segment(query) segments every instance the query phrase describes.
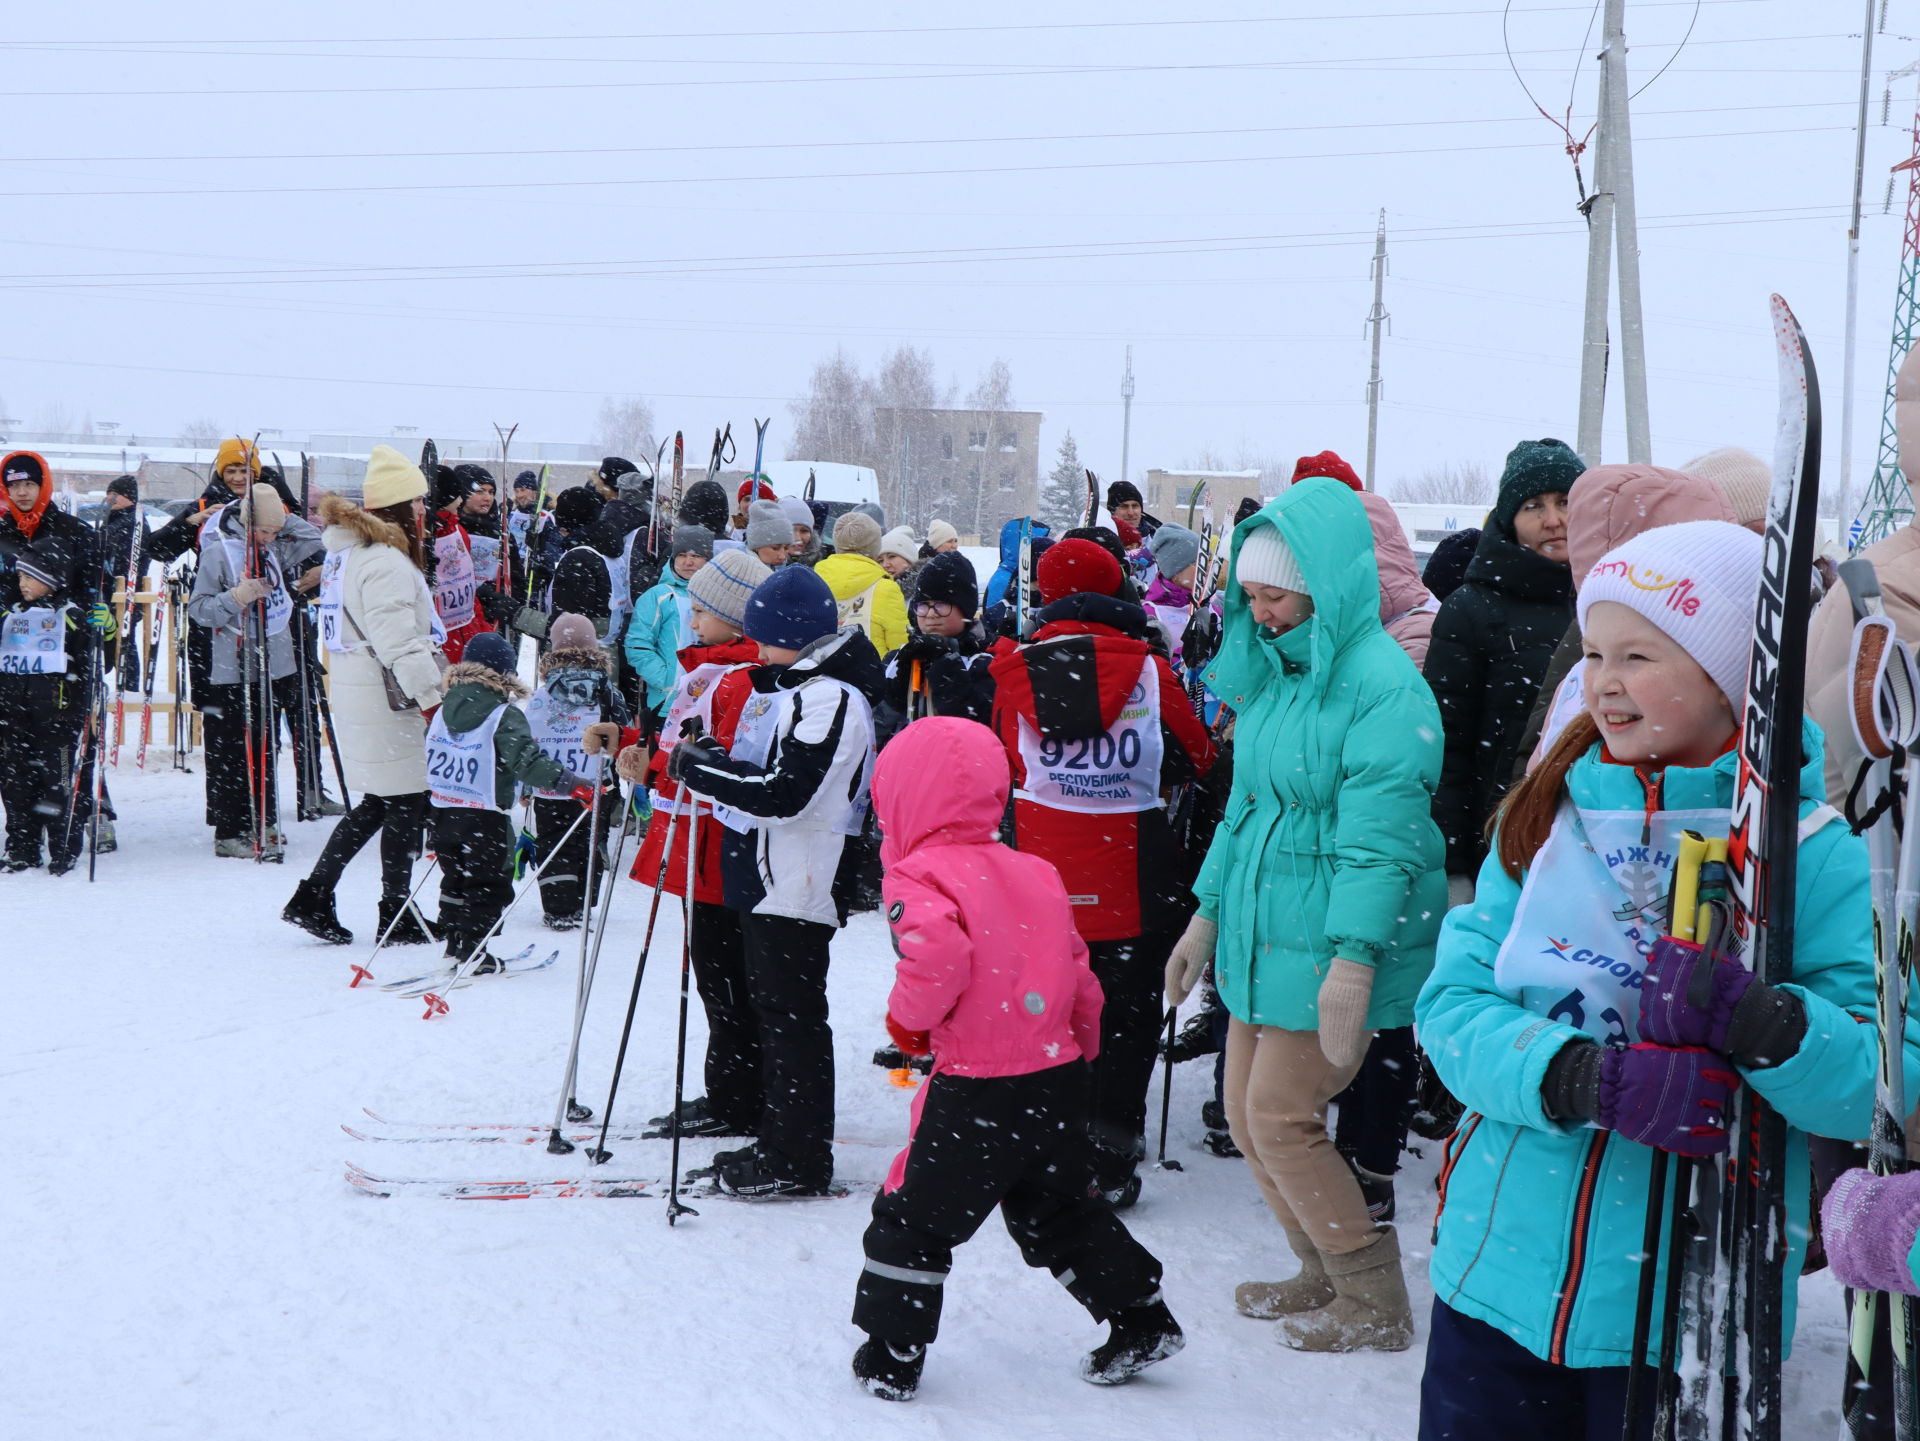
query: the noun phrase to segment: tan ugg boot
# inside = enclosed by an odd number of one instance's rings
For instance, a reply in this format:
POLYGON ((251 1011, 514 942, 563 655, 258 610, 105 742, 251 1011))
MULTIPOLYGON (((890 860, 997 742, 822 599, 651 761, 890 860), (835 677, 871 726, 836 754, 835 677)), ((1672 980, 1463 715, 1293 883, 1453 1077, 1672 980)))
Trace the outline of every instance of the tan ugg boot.
POLYGON ((1312 1352, 1341 1352, 1365 1349, 1396 1351, 1408 1349, 1413 1339, 1413 1325, 1396 1232, 1387 1226, 1376 1241, 1357 1251, 1322 1257, 1328 1279, 1336 1298, 1318 1309, 1283 1319, 1279 1340, 1293 1349, 1312 1352))
POLYGON ((1306 1233, 1287 1228, 1284 1233, 1291 1248, 1302 1264, 1296 1277, 1277 1282, 1245 1282, 1235 1289, 1235 1305, 1242 1315, 1267 1321, 1324 1307, 1335 1299, 1335 1289, 1328 1279, 1321 1254, 1306 1233))

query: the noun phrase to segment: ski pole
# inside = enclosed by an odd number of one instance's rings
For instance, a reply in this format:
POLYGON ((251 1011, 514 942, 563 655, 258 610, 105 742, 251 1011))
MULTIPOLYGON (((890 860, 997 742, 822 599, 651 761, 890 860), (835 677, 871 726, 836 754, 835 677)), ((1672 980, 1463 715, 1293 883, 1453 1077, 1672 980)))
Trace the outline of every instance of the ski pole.
MULTIPOLYGON (((697 1211, 680 1200, 679 1151, 683 1128, 681 1121, 686 1057, 691 957, 691 927, 696 899, 699 797, 682 782, 682 792, 688 800, 687 867, 683 908, 683 929, 670 1152, 670 1188, 666 1219, 671 1229, 681 1214, 698 1215, 697 1211)), ((698 718, 690 718, 683 730, 698 731, 698 718)))
POLYGON ((438 866, 438 856, 430 856, 428 865, 393 917, 382 930, 365 962, 352 965, 353 978, 349 982, 349 988, 357 987, 364 981, 375 980, 370 968, 374 960, 385 946, 393 929, 402 917, 411 911, 417 912, 414 904, 415 898, 438 866))
MULTIPOLYGON (((560 853, 572 835, 586 819, 589 813, 584 806, 544 862, 536 868, 529 880, 519 888, 496 920, 465 957, 458 961, 448 974, 444 989, 450 991, 473 974, 492 939, 503 930, 505 924, 529 892, 537 888, 538 883, 547 868, 560 853)), ((430 991, 421 994, 428 1004, 426 1017, 447 1013, 447 1004, 444 997, 430 991)))
POLYGON ((1170 1110, 1171 1086, 1174 1065, 1172 1048, 1176 1036, 1177 1008, 1170 1006, 1166 1010, 1165 1027, 1167 1046, 1163 1066, 1163 1091, 1159 1125, 1157 1170, 1184 1171, 1181 1161, 1167 1159, 1166 1149, 1170 1110))
POLYGON ((643 936, 606 1102, 602 1112, 602 1124, 599 1142, 586 1153, 595 1164, 602 1164, 611 1158, 606 1143, 613 1106, 622 1073, 663 891, 671 852, 673 824, 670 813, 664 831, 660 863, 653 887, 653 895, 643 936))
MULTIPOLYGON (((581 1002, 582 1015, 589 1001, 614 899, 617 895, 616 882, 624 857, 627 842, 631 834, 633 817, 630 804, 623 799, 623 819, 621 828, 616 835, 612 858, 603 870, 607 891, 587 962, 586 993, 581 1002)), ((594 1118, 591 1109, 577 1103, 576 1093, 578 1073, 577 1049, 566 1083, 566 1089, 569 1099, 568 1119, 576 1124, 589 1121, 594 1118)))
MULTIPOLYGON (((587 865, 585 869, 583 898, 585 919, 582 928, 573 1023, 562 1087, 547 1145, 551 1154, 566 1154, 574 1150, 573 1144, 562 1137, 561 1128, 568 1121, 579 1122, 591 1119, 591 1113, 582 1114, 574 1095, 578 1056, 591 982, 591 965, 598 952, 598 943, 589 948, 590 937, 604 932, 604 917, 596 927, 597 894, 594 888, 605 756, 597 755, 601 775, 596 776, 594 797, 590 812, 587 865)), ((607 886, 609 901, 614 887, 607 886)))

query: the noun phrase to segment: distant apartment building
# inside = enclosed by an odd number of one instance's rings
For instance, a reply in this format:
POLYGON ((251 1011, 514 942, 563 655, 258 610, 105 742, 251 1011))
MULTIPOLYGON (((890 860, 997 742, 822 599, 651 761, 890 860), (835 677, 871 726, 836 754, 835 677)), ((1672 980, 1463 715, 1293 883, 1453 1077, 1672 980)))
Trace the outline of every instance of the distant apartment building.
POLYGON ((1209 514, 1217 526, 1229 526, 1242 499, 1251 498, 1262 503, 1261 470, 1219 471, 1148 469, 1143 490, 1145 509, 1160 520, 1184 523, 1196 488, 1205 487, 1204 506, 1194 521, 1196 528, 1209 514))
POLYGON ((918 408, 879 408, 875 413, 875 467, 889 524, 909 524, 921 535, 932 519, 945 519, 964 535, 994 538, 1004 522, 1033 512, 1039 505, 1041 412, 918 408))

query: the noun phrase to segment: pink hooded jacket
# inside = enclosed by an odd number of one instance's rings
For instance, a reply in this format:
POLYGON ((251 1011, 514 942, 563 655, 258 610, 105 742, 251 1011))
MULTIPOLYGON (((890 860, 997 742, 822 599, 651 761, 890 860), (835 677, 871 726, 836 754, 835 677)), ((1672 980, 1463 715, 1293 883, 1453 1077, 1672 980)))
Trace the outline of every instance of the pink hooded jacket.
POLYGON ((872 799, 883 833, 884 895, 898 961, 888 1009, 895 1021, 909 1030, 930 1032, 935 1074, 990 1078, 1029 1074, 1097 1054, 1102 994, 1074 921, 1065 888, 1050 862, 1005 846, 996 839, 1012 784, 1005 749, 991 728, 955 716, 914 721, 882 750, 872 779, 872 799))
POLYGON ((1380 620, 1387 632, 1399 643, 1418 668, 1423 668, 1439 603, 1423 583, 1411 545, 1388 500, 1374 492, 1361 492, 1360 497, 1373 530, 1381 599, 1380 620))

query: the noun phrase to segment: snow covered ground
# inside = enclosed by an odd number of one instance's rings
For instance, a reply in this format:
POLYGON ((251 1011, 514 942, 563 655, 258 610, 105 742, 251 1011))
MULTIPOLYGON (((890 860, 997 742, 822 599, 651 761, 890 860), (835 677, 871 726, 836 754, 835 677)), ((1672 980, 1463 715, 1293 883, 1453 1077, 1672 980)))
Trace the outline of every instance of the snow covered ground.
MULTIPOLYGON (((1242 1166, 1200 1150, 1197 1110, 1212 1081, 1207 1064, 1177 1073, 1170 1150, 1187 1169, 1153 1174, 1128 1222, 1167 1265, 1167 1297, 1189 1333, 1188 1350, 1129 1386, 1105 1392, 1076 1379, 1075 1360, 1103 1334, 1046 1275, 1028 1270, 995 1224, 960 1253, 920 1399, 903 1408, 864 1397, 849 1380, 850 1308, 867 1208, 863 1197, 756 1206, 712 1198, 670 1231, 661 1199, 530 1200, 503 1204, 367 1197, 342 1180, 346 1161, 386 1175, 530 1177, 580 1174, 589 1163, 532 1146, 366 1143, 342 1134, 366 1107, 395 1119, 539 1122, 551 1116, 565 1051, 578 940, 541 930, 533 902, 509 922, 509 945, 563 946, 556 968, 454 992, 450 1014, 424 1023, 420 1003, 345 985, 370 943, 378 867, 370 849, 347 875, 340 911, 361 942, 326 948, 277 919, 330 823, 296 824, 284 868, 213 859, 198 777, 125 768, 113 778, 122 848, 86 875, 0 877, 0 945, 9 990, 0 1094, 13 1118, 4 1206, 8 1383, 0 1387, 0 1433, 11 1437, 295 1441, 299 1438, 623 1438, 647 1434, 806 1438, 1155 1438, 1265 1435, 1393 1441, 1415 1435, 1421 1354, 1305 1357, 1276 1346, 1270 1326, 1234 1315, 1230 1291, 1240 1279, 1290 1274, 1293 1264, 1242 1166)), ((839 1068, 838 1166, 844 1179, 876 1182, 905 1134, 908 1096, 871 1065, 893 960, 880 919, 864 915, 836 943, 831 985, 839 1068)), ((677 911, 663 906, 615 1124, 634 1126, 670 1101, 679 934, 677 911)), ((1838 1291, 1824 1275, 1803 1283, 1800 1346, 1788 1374, 1789 1437, 1834 1433, 1842 1368, 1838 1291)), ((599 1109, 646 914, 646 889, 620 882, 584 1046, 581 1096, 599 1109)), ((1401 1230, 1423 1319, 1429 1297, 1424 1278, 1437 1146, 1401 1179, 1401 1230)), ((665 1177, 666 1142, 617 1145, 608 1175, 665 1177)), ((382 980, 428 968, 415 947, 381 958, 382 980)), ((689 1143, 687 1165, 715 1147, 689 1143)))

